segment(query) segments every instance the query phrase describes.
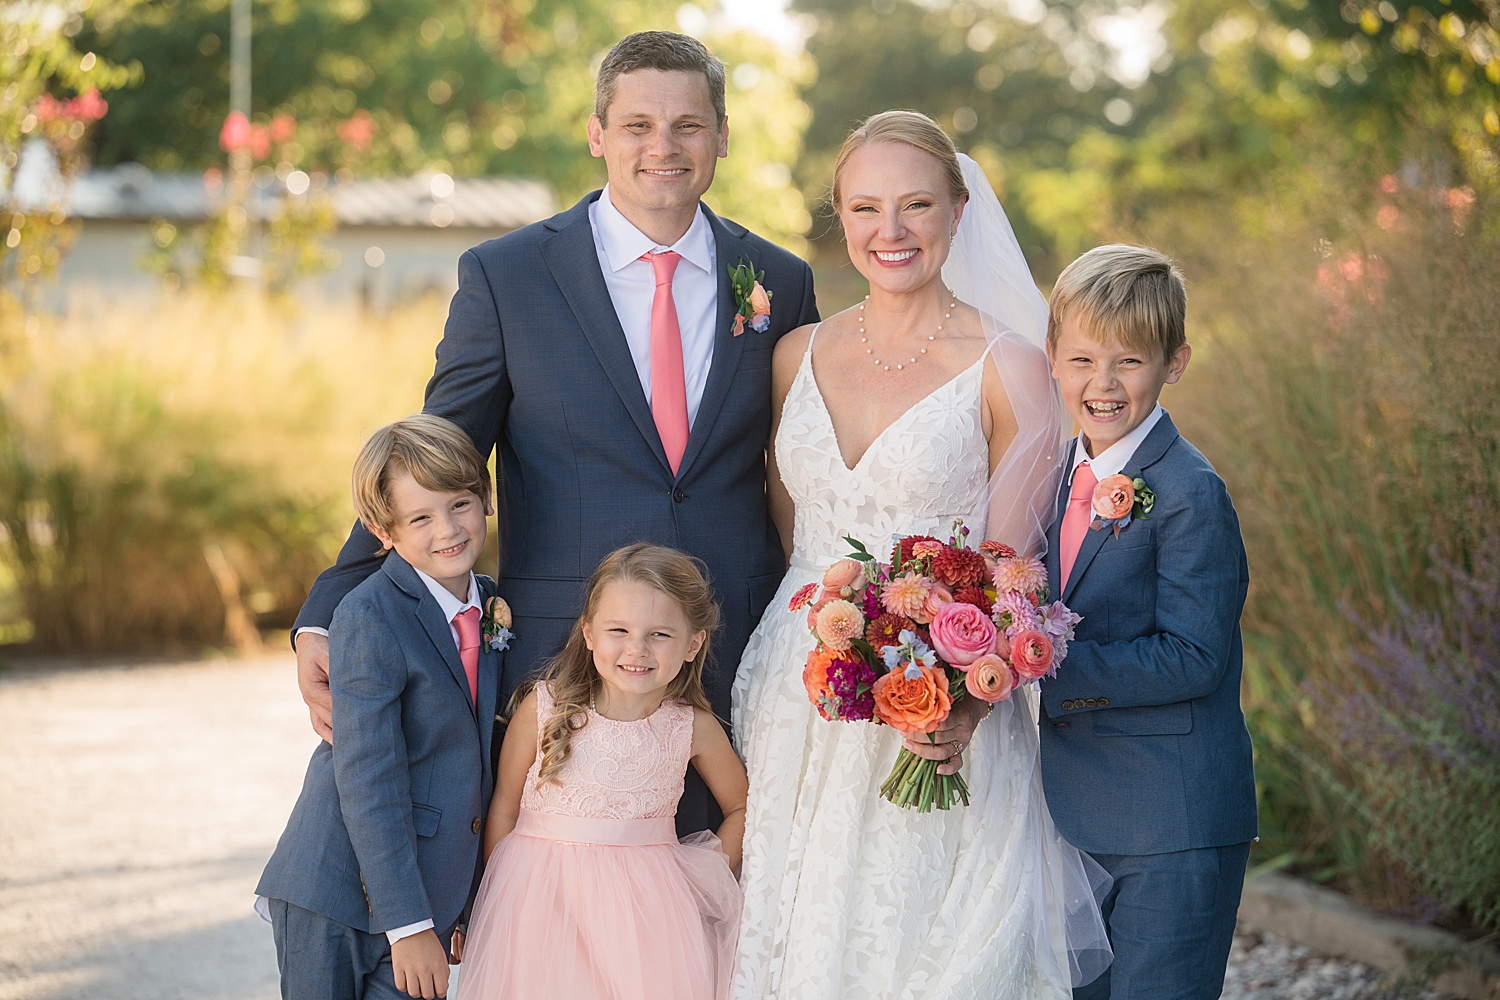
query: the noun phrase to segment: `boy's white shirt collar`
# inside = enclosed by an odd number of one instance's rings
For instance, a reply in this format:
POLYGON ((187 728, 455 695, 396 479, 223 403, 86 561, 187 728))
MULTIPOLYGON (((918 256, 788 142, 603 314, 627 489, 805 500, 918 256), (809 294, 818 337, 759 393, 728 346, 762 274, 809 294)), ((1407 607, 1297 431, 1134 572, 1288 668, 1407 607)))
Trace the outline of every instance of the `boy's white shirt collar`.
POLYGON ((476 580, 471 570, 469 574, 468 600, 461 602, 441 584, 427 574, 413 566, 413 569, 437 601, 446 621, 451 625, 455 616, 471 607, 479 608, 479 594, 476 580))
POLYGON ((1145 439, 1164 414, 1164 410, 1158 402, 1151 413, 1135 428, 1117 442, 1107 448, 1094 458, 1090 458, 1081 440, 1081 432, 1075 439, 1074 455, 1068 478, 1070 482, 1079 465, 1088 462, 1098 481, 1110 476, 1121 473, 1145 439))
POLYGON ((672 246, 664 247, 654 242, 625 217, 611 202, 608 184, 598 200, 595 221, 611 271, 617 272, 639 259, 644 253, 669 249, 679 254, 686 261, 710 275, 714 273, 714 249, 707 220, 701 208, 697 211, 686 233, 672 246))

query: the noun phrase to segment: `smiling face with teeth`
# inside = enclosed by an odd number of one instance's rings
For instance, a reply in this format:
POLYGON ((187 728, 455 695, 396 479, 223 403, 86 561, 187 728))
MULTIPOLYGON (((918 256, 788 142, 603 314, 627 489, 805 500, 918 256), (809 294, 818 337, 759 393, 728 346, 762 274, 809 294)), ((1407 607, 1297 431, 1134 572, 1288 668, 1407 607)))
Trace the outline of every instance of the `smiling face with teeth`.
POLYGON ((611 202, 631 223, 660 245, 671 246, 687 231, 697 210, 699 199, 712 183, 717 159, 728 155, 728 124, 716 116, 707 78, 702 73, 643 69, 617 76, 612 100, 603 118, 596 114, 589 119, 587 130, 591 154, 606 160, 611 202))
POLYGON ((840 174, 841 203, 838 207, 852 264, 878 290, 895 295, 912 293, 939 278, 966 201, 952 198, 943 166, 936 156, 908 144, 896 142, 874 142, 857 148, 847 159, 840 174))
POLYGON ((393 548, 407 563, 431 577, 460 600, 467 600, 470 574, 484 546, 487 528, 486 515, 493 512, 486 509, 484 500, 469 490, 451 492, 430 490, 420 485, 410 473, 403 470, 392 475, 387 488, 395 521, 388 530, 374 524, 369 527, 388 550, 393 548))
POLYGON ((617 579, 604 585, 598 596, 594 615, 582 624, 583 635, 604 685, 596 699, 596 709, 614 719, 645 718, 659 705, 668 687, 707 640, 707 632, 692 632, 685 611, 677 601, 644 581, 617 579))
POLYGON ((1142 351, 1117 340, 1103 341, 1083 320, 1077 309, 1063 316, 1055 342, 1047 347, 1053 375, 1058 381, 1064 403, 1080 430, 1088 455, 1093 458, 1137 428, 1154 409, 1164 385, 1178 382, 1189 363, 1191 348, 1185 343, 1167 360, 1158 350, 1142 351))

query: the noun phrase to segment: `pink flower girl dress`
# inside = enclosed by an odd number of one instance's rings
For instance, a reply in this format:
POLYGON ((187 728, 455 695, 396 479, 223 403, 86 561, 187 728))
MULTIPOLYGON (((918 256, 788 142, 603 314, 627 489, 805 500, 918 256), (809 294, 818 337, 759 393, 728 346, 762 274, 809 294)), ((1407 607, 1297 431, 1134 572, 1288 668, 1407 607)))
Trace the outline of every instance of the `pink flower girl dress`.
MULTIPOLYGON (((711 1000, 727 997, 742 903, 741 891, 713 834, 701 832, 679 842, 673 821, 691 749, 694 713, 688 706, 665 701, 648 719, 626 722, 607 719, 590 708, 587 725, 573 736, 571 756, 555 783, 539 784, 540 750, 528 773, 517 824, 490 856, 473 911, 456 993, 458 1000, 711 1000)), ((538 719, 549 718, 554 704, 546 684, 537 687, 538 719)))

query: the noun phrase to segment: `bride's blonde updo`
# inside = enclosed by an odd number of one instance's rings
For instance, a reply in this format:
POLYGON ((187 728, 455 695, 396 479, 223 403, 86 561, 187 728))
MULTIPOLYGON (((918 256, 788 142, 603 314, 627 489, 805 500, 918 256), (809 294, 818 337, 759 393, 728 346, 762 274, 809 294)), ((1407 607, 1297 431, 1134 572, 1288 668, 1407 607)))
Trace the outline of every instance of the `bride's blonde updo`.
POLYGON ((842 206, 841 176, 848 159, 857 150, 867 145, 885 142, 906 144, 933 155, 942 165, 951 196, 955 202, 967 197, 968 191, 952 140, 933 119, 919 112, 907 110, 892 110, 873 115, 852 131, 843 143, 834 167, 831 195, 832 207, 837 212, 842 206))

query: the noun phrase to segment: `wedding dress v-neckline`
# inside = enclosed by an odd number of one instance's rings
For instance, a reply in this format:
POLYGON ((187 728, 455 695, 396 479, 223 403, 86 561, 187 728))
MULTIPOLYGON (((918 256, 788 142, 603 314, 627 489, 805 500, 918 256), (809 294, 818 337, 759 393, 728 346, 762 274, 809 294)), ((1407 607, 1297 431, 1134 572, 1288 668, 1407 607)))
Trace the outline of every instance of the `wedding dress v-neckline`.
POLYGON ((989 352, 985 349, 973 363, 932 390, 901 413, 877 433, 852 466, 848 463, 831 414, 813 368, 813 343, 822 324, 818 323, 810 333, 808 346, 798 373, 801 378, 805 367, 807 377, 812 383, 813 391, 827 421, 842 463, 849 473, 857 472, 867 456, 877 447, 885 436, 917 409, 934 397, 948 389, 975 369, 981 367, 989 352))

